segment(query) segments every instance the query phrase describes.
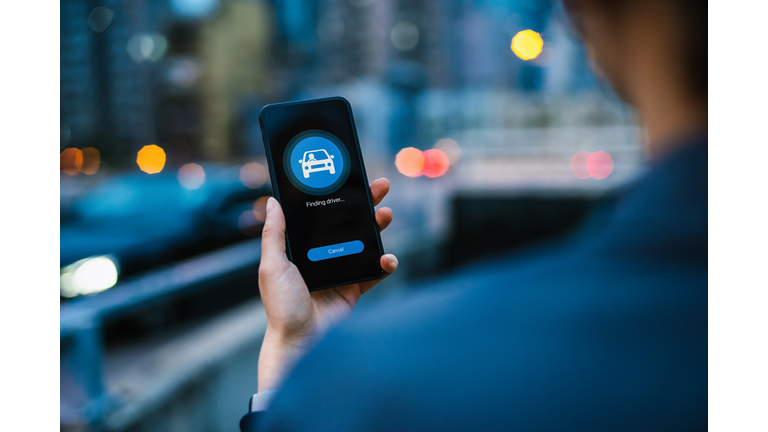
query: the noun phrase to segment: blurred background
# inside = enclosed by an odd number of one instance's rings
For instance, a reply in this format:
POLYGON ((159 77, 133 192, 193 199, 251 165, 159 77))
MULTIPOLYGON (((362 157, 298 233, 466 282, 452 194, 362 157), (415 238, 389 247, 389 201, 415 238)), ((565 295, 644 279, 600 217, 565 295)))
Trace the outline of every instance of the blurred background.
POLYGON ((60 0, 60 175, 61 430, 235 430, 250 395, 256 391, 256 363, 266 320, 258 300, 257 276, 265 201, 271 193, 258 118, 261 107, 270 103, 339 95, 351 102, 370 180, 386 175, 393 187, 383 204, 392 208, 396 219, 382 235, 385 250, 399 255, 401 270, 363 298, 360 309, 404 295, 435 279, 450 280, 453 269, 503 253, 526 254, 569 233, 611 195, 610 191, 636 177, 644 168, 643 135, 635 117, 598 78, 558 2, 522 0, 60 0))

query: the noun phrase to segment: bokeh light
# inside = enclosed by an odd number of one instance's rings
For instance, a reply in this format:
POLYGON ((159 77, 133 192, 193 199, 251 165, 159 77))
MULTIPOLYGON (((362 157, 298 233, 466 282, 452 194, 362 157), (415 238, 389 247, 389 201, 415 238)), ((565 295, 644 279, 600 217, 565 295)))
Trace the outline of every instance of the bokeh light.
POLYGON ((447 155, 443 151, 436 149, 431 149, 423 152, 424 164, 421 174, 431 178, 439 177, 445 174, 448 170, 450 165, 450 161, 447 155))
POLYGON ((157 61, 165 54, 168 44, 166 38, 160 34, 154 33, 152 34, 135 34, 128 42, 127 47, 127 51, 132 60, 138 63, 146 61, 157 61))
POLYGON ((614 162, 612 158, 608 153, 602 151, 598 151, 590 154, 586 159, 586 169, 590 177, 597 179, 603 179, 607 177, 612 173, 614 166, 614 162))
POLYGON ((97 173, 99 169, 101 161, 100 154, 99 150, 93 147, 90 147, 82 149, 82 165, 80 171, 87 175, 92 175, 97 173))
POLYGON ((79 173, 83 163, 83 155, 82 151, 76 148, 66 148, 60 155, 60 170, 66 174, 73 176, 77 175, 79 173))
POLYGON ((572 173, 579 179, 586 179, 590 177, 589 173, 587 172, 586 163, 587 158, 591 152, 585 151, 579 151, 571 158, 570 163, 572 173))
POLYGON ((113 11, 103 6, 98 6, 93 10, 89 16, 88 20, 88 24, 93 31, 97 33, 101 33, 108 28, 112 20, 114 15, 113 11))
POLYGON ((459 145, 455 140, 448 138, 443 138, 438 140, 433 147, 434 148, 442 151, 447 155, 450 162, 450 166, 454 165, 460 160, 461 149, 459 145))
POLYGON ((266 218, 266 207, 269 197, 265 196, 258 199, 254 204, 253 213, 256 219, 261 222, 265 222, 266 218))
POLYGON ((419 41, 419 28, 412 22, 403 20, 395 24, 391 30, 390 35, 390 39, 395 48, 401 51, 408 51, 416 47, 419 41))
POLYGON ((115 285, 117 281, 118 277, 117 269, 115 263, 110 259, 106 257, 97 257, 85 261, 74 273, 72 279, 72 285, 75 290, 82 294, 89 294, 105 290, 115 285))
POLYGON ((202 74, 200 63, 189 59, 168 59, 168 64, 166 72, 166 76, 169 82, 178 87, 185 89, 191 88, 197 84, 202 74))
POLYGON ((152 144, 143 147, 138 153, 136 162, 141 170, 149 174, 155 174, 161 172, 164 167, 166 160, 166 155, 163 149, 156 145, 152 144))
POLYGON ((194 190, 200 188, 204 184, 206 175, 204 170, 200 165, 193 163, 189 163, 184 165, 180 168, 177 176, 178 180, 182 187, 190 190, 194 190))
POLYGON ((539 33, 532 30, 524 30, 517 33, 512 39, 511 48, 514 53, 520 58, 527 61, 536 58, 542 51, 543 45, 543 41, 539 33))
POLYGON ((170 3, 172 8, 175 13, 182 17, 192 19, 199 19, 210 15, 218 9, 219 0, 171 0, 170 3))
POLYGON ((60 278, 60 292, 63 297, 74 297, 78 295, 84 295, 96 293, 110 288, 115 285, 118 279, 118 271, 116 262, 108 256, 98 256, 81 260, 63 269, 60 278))
POLYGON ((241 169, 239 178, 243 185, 251 189, 255 189, 260 187, 267 181, 267 170, 263 165, 257 162, 251 162, 244 165, 241 169))
POLYGON ((413 147, 409 147, 401 150, 396 156, 395 165, 399 172, 404 175, 410 177, 416 177, 420 175, 424 167, 425 161, 423 153, 419 150, 413 147))

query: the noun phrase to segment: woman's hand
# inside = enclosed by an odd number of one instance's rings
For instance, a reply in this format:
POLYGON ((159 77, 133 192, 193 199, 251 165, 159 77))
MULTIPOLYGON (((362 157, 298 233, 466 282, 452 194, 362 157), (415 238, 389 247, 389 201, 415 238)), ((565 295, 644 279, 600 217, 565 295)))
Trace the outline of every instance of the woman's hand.
MULTIPOLYGON (((380 266, 387 273, 380 279, 338 287, 310 293, 296 266, 287 259, 285 247, 285 219, 279 203, 273 198, 269 198, 267 205, 267 214, 262 236, 262 253, 259 271, 259 287, 267 315, 268 323, 260 354, 258 372, 258 391, 275 388, 298 359, 308 351, 318 339, 337 323, 349 317, 360 296, 397 269, 398 262, 394 255, 386 254, 380 258, 380 266)), ((390 189, 389 180, 381 178, 370 185, 374 206, 378 205, 390 189)), ((382 231, 392 222, 392 210, 383 206, 375 212, 377 224, 382 231)))

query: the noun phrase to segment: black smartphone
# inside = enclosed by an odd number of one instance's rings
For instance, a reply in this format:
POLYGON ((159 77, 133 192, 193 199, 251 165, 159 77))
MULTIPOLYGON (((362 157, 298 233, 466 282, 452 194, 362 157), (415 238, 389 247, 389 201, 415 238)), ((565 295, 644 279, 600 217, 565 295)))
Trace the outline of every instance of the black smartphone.
POLYGON ((379 260, 384 253, 357 133, 350 104, 342 97, 327 98, 267 105, 261 111, 259 118, 275 198, 280 202, 285 215, 288 258, 297 266, 310 290, 314 291, 378 278, 384 275, 379 260))

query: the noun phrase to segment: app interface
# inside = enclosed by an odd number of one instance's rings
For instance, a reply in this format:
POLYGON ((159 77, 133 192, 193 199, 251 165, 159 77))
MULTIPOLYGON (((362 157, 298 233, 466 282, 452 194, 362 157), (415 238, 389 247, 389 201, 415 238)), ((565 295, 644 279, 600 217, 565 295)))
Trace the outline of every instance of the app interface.
POLYGON ((288 241, 291 257, 311 289, 374 277, 381 274, 379 261, 382 251, 367 191, 368 185, 356 143, 351 114, 344 100, 331 99, 322 101, 270 107, 263 111, 262 120, 269 154, 274 168, 277 191, 285 213, 288 241))

